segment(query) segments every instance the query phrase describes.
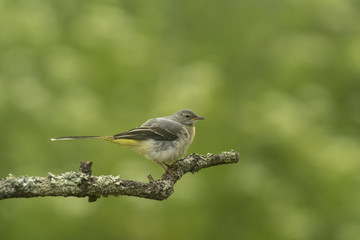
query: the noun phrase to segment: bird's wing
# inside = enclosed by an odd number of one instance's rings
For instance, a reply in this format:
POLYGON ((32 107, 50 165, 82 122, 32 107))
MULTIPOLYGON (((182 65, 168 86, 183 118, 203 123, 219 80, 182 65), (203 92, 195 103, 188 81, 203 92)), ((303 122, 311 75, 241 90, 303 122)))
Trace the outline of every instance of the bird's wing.
POLYGON ((140 127, 132 129, 128 131, 114 135, 114 139, 129 139, 142 140, 151 139, 158 140, 171 141, 177 139, 178 137, 177 133, 182 129, 181 125, 175 122, 164 119, 150 119, 142 125, 140 127))

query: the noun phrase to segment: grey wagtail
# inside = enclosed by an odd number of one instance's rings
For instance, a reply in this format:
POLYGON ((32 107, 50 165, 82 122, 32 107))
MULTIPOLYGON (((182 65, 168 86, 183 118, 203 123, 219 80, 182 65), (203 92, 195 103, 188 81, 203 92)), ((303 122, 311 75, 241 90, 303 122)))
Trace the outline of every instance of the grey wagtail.
POLYGON ((149 119, 139 127, 111 136, 73 136, 54 138, 50 139, 53 141, 62 140, 87 139, 100 139, 119 144, 135 151, 156 162, 167 172, 169 171, 166 166, 172 162, 177 160, 183 157, 193 140, 195 133, 195 123, 199 120, 204 120, 205 118, 196 114, 191 110, 183 109, 170 116, 149 119))

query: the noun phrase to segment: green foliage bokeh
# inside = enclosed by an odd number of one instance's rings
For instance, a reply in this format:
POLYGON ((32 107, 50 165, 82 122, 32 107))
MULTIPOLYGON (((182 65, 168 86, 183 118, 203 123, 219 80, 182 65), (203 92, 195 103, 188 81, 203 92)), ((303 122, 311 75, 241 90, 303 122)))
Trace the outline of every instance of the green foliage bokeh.
POLYGON ((197 124, 197 135, 188 153, 215 153, 232 149, 240 152, 240 161, 237 165, 221 166, 204 170, 194 175, 187 175, 175 185, 175 192, 168 200, 160 202, 126 197, 101 198, 96 203, 87 203, 86 199, 65 198, 13 199, 0 201, 0 229, 1 239, 193 239, 233 239, 356 240, 360 238, 360 72, 360 5, 356 0, 192 1, 140 1, 0 0, 0 178, 9 174, 46 176, 47 172, 58 173, 77 169, 81 160, 93 160, 93 175, 110 174, 145 182, 149 173, 158 178, 163 172, 159 166, 137 154, 113 144, 99 141, 49 142, 50 137, 73 135, 111 135, 137 126, 150 117, 168 115, 182 108, 189 108, 208 119, 197 124))

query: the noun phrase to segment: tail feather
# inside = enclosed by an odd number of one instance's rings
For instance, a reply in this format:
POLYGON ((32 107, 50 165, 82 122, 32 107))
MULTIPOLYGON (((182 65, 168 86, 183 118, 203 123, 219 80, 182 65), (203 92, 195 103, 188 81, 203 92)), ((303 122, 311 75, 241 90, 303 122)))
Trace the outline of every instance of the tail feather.
POLYGON ((61 137, 55 138, 51 138, 51 141, 68 140, 85 139, 105 139, 108 137, 102 136, 69 136, 65 137, 61 137))
POLYGON ((143 140, 129 139, 115 138, 112 136, 67 136, 65 137, 51 138, 51 141, 73 140, 82 139, 100 139, 118 144, 123 146, 128 147, 136 151, 141 153, 144 152, 145 154, 146 147, 150 147, 147 145, 150 143, 145 144, 141 144, 139 143, 144 141, 143 140))

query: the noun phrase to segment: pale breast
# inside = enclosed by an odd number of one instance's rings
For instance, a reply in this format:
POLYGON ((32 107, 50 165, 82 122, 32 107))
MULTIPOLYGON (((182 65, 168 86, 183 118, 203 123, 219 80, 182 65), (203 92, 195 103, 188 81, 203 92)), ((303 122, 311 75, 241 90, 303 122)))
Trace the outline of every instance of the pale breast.
POLYGON ((183 127, 183 129, 176 140, 172 141, 165 141, 149 140, 152 146, 153 147, 149 148, 145 156, 150 159, 155 161, 169 163, 177 160, 183 157, 190 145, 193 140, 195 133, 195 127, 183 127))

